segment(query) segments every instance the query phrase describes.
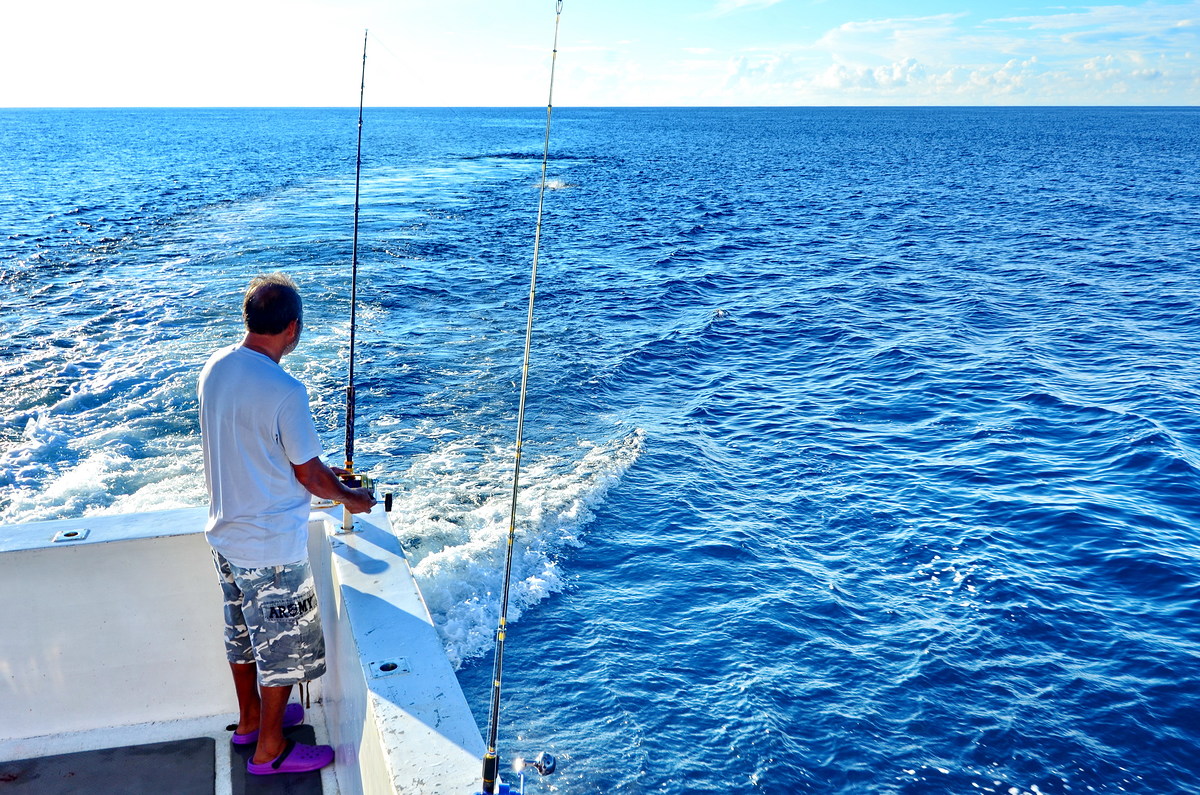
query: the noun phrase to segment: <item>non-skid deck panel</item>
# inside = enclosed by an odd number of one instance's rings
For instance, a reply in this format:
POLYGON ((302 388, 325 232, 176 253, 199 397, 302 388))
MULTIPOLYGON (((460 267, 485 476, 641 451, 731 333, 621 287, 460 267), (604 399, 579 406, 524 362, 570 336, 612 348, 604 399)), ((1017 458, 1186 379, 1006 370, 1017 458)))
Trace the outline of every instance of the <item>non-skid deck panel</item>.
POLYGON ((0 787, 6 795, 94 795, 101 793, 121 793, 125 795, 161 795, 167 785, 173 795, 213 795, 215 788, 215 740, 210 737, 121 747, 6 762, 0 762, 0 787))
MULTIPOLYGON (((232 754, 230 772, 233 795, 322 795, 322 785, 320 772, 277 774, 266 776, 250 775, 246 769, 246 763, 256 750, 254 745, 248 746, 231 746, 232 754)), ((285 737, 306 744, 316 744, 314 727, 307 725, 301 725, 284 730, 285 737)))

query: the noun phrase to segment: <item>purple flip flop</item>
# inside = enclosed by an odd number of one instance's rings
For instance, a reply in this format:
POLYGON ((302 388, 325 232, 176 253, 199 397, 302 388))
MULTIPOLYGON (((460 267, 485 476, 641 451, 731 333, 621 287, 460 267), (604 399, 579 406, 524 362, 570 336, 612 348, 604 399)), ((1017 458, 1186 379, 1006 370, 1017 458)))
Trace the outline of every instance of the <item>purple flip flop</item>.
POLYGON ((289 739, 283 752, 273 761, 259 764, 254 763, 252 757, 247 763, 247 772, 254 775, 267 775, 289 773, 300 773, 318 770, 334 762, 334 752, 332 746, 320 745, 316 746, 299 743, 289 739))
MULTIPOLYGON (((285 708, 283 719, 283 727, 286 728, 302 724, 304 717, 304 710, 303 705, 297 702, 290 702, 285 708)), ((242 746, 256 743, 259 735, 259 730, 254 730, 245 734, 234 733, 231 738, 232 744, 242 746)))

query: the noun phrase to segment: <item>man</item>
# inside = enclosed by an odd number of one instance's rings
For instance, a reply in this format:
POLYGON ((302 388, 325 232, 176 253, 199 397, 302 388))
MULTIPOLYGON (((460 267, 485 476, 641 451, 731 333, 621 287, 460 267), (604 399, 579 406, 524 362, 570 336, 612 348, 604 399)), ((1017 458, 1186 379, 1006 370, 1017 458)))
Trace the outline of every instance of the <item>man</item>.
POLYGON ((340 501, 353 513, 369 512, 375 501, 367 488, 348 488, 320 458, 322 448, 312 421, 305 387, 280 367, 280 359, 295 349, 302 330, 302 302, 294 281, 281 273, 253 278, 244 295, 243 310, 246 332, 241 344, 217 350, 206 364, 199 379, 200 417, 205 474, 211 504, 205 533, 213 551, 225 598, 226 648, 241 713, 232 742, 240 746, 258 742, 247 771, 258 775, 316 770, 334 761, 331 746, 310 746, 285 740, 283 728, 303 721, 302 707, 287 704, 293 684, 317 678, 325 672, 324 644, 307 552, 310 495, 340 501))

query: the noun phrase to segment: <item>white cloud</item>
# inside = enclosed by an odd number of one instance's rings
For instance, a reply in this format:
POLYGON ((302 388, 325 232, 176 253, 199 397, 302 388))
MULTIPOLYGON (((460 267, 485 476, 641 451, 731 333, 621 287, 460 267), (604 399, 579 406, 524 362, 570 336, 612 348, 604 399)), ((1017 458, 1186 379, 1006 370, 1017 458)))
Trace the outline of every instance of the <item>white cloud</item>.
POLYGON ((1120 5, 1090 7, 1081 11, 991 19, 989 22, 1023 25, 1031 29, 1064 29, 1077 28, 1101 31, 1120 32, 1127 35, 1136 35, 1153 32, 1166 27, 1189 27, 1197 25, 1197 18, 1180 18, 1195 14, 1200 19, 1200 2, 1163 5, 1154 2, 1136 6, 1120 5))
POLYGON ((901 60, 919 53, 924 54, 957 42, 959 31, 957 24, 966 14, 943 14, 933 16, 852 21, 843 24, 825 33, 812 46, 813 50, 828 53, 837 63, 857 60, 901 60))

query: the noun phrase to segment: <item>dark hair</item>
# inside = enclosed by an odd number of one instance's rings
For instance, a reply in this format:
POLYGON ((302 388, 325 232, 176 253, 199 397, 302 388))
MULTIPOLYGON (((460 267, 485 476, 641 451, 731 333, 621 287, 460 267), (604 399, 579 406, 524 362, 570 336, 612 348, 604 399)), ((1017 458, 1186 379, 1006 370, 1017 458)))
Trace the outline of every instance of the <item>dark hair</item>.
POLYGON ((273 335, 282 333, 293 320, 302 320, 302 301, 295 282, 285 274, 275 273, 268 275, 255 277, 250 283, 245 292, 243 304, 243 316, 247 330, 255 334, 273 335))

